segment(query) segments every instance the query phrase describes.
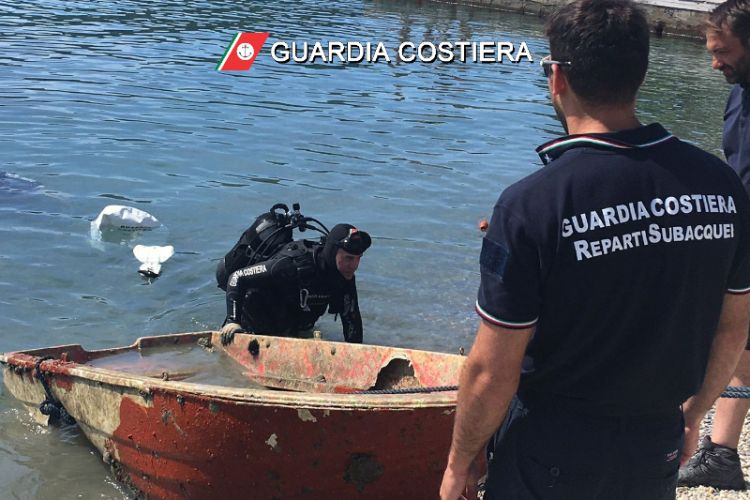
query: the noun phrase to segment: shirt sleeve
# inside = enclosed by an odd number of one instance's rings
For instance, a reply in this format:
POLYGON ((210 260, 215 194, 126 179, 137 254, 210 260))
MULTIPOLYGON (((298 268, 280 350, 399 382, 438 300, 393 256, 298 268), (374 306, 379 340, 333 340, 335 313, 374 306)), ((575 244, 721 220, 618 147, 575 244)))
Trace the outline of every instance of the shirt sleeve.
POLYGON ((734 294, 743 294, 750 293, 750 201, 744 196, 740 195, 737 202, 738 214, 740 223, 736 229, 740 234, 737 248, 730 272, 727 287, 727 292, 734 294))
POLYGON ((533 326, 538 319, 541 301, 540 262, 537 244, 529 237, 526 222, 514 214, 499 201, 496 206, 487 232, 483 240, 480 258, 480 269, 481 279, 476 306, 477 313, 485 320, 493 324, 507 328, 520 329, 533 326))

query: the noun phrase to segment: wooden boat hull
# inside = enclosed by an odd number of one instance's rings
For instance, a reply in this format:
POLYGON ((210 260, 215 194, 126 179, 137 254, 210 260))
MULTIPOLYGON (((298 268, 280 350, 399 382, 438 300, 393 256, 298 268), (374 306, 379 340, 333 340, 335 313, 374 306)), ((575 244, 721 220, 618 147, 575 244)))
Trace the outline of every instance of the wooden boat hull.
POLYGON ((437 493, 450 442, 456 398, 456 391, 415 394, 350 394, 374 386, 384 367, 407 364, 421 386, 456 385, 462 357, 421 351, 307 340, 241 335, 227 350, 253 380, 287 380, 308 392, 231 388, 168 380, 90 366, 89 362, 117 353, 162 345, 192 343, 202 339, 218 344, 217 332, 142 338, 127 348, 89 352, 75 345, 0 355, 6 387, 39 416, 38 407, 47 395, 34 367, 42 356, 54 356, 40 365, 52 394, 72 416, 120 480, 141 497, 167 499, 198 498, 333 498, 434 497, 437 493))

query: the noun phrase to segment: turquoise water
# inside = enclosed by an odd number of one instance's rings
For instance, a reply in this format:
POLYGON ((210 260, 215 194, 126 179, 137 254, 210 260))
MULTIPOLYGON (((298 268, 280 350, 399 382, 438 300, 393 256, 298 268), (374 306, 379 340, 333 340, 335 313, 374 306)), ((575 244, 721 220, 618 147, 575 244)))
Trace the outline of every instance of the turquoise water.
MULTIPOLYGON (((216 328, 224 318, 224 296, 214 283, 214 265, 256 215, 278 202, 301 202, 303 211, 329 225, 350 221, 375 237, 357 275, 367 342, 452 352, 470 346, 477 320, 472 308, 478 283, 479 219, 488 216, 501 189, 541 166, 533 147, 560 134, 537 60, 547 53, 540 20, 534 17, 422 2, 357 1, 205 2, 57 2, 44 0, 19 7, 0 6, 0 231, 0 351, 72 343, 91 349, 130 344, 138 336, 216 328), (394 48, 402 41, 500 40, 527 43, 536 62, 513 64, 277 64, 269 56, 270 44, 276 41, 381 41, 394 48), (89 223, 108 204, 129 204, 154 214, 166 227, 160 233, 118 244, 91 242, 89 223), (250 72, 227 74, 213 70, 236 31, 268 31, 272 35, 250 72), (172 244, 176 252, 156 281, 140 278, 131 248, 139 242, 172 244)), ((75 431, 44 430, 30 423, 7 392, 0 395, 0 489, 9 498, 122 498, 104 466, 75 431)), ((638 105, 643 122, 661 121, 676 134, 719 154, 723 105, 729 88, 719 74, 713 74, 701 43, 679 39, 653 40, 652 65, 638 105)), ((340 325, 327 318, 319 324, 325 338, 341 340, 340 325)))

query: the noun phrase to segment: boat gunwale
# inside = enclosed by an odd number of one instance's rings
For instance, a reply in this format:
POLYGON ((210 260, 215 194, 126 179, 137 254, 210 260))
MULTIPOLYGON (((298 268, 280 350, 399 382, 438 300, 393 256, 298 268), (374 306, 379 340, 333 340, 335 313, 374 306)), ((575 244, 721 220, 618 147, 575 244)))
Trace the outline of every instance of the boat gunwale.
MULTIPOLYGON (((43 361, 44 373, 58 374, 117 387, 132 389, 147 395, 155 391, 178 394, 188 394, 194 397, 226 401, 236 404, 247 404, 305 409, 368 410, 408 410, 420 408, 454 408, 457 400, 457 391, 447 391, 423 393, 381 394, 324 392, 320 393, 283 391, 271 389, 243 388, 229 388, 225 386, 166 380, 97 367, 90 367, 79 363, 57 359, 43 361)), ((6 365, 5 369, 15 366, 30 368, 47 352, 69 349, 78 349, 97 358, 101 355, 136 349, 158 338, 165 345, 169 339, 196 338, 215 335, 216 331, 205 331, 173 334, 139 338, 129 346, 87 351, 78 344, 73 344, 4 353, 0 353, 0 363, 6 365), (20 360, 19 356, 33 359, 20 360)), ((419 350, 380 346, 375 346, 407 352, 419 350)), ((444 356, 460 356, 446 353, 435 353, 444 356)), ((302 342, 319 342, 319 340, 302 340, 302 342)), ((259 334, 252 337, 267 338, 259 334)))

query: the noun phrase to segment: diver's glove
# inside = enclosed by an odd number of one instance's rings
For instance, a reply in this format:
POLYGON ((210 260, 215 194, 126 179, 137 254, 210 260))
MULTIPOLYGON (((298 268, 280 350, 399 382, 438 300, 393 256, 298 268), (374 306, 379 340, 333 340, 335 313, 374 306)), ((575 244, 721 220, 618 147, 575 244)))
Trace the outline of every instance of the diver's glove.
POLYGON ((238 323, 230 322, 222 326, 221 333, 221 343, 224 347, 232 342, 235 334, 243 331, 242 327, 238 323))

